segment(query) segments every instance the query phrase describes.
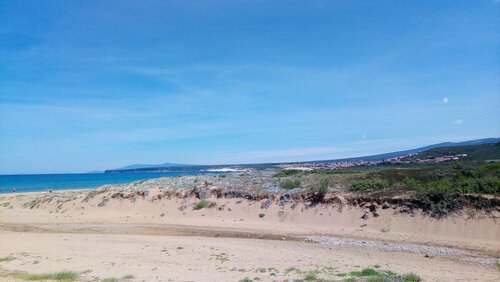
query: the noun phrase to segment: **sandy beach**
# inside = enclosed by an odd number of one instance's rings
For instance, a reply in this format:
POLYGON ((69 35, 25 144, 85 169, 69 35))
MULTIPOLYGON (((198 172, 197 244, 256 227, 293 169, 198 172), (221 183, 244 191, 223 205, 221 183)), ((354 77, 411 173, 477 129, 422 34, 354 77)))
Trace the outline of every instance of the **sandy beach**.
POLYGON ((123 185, 90 190, 4 194, 0 196, 0 259, 1 279, 7 281, 22 280, 19 273, 51 273, 63 271, 76 272, 80 281, 103 280, 109 278, 134 281, 239 281, 245 278, 264 281, 292 281, 310 276, 328 281, 342 281, 361 269, 389 270, 397 274, 416 273, 425 281, 497 281, 500 277, 496 264, 500 253, 498 214, 461 214, 438 219, 418 214, 400 214, 391 208, 379 209, 376 216, 365 216, 366 209, 345 204, 321 204, 313 206, 305 202, 280 203, 278 196, 275 200, 216 197, 208 192, 204 200, 208 205, 197 210, 197 205, 201 200, 185 191, 173 191, 159 187, 140 190, 123 185))

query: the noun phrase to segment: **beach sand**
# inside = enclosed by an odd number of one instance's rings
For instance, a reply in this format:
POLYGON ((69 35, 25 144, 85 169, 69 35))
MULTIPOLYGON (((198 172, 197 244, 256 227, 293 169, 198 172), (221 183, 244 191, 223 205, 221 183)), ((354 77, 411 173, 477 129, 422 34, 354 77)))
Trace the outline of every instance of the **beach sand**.
POLYGON ((415 272, 425 281, 499 281, 500 272, 494 263, 500 254, 500 230, 496 214, 470 216, 467 212, 437 220, 418 214, 398 214, 392 209, 379 209, 377 217, 361 218, 367 212, 359 207, 326 205, 310 206, 304 203, 281 205, 274 201, 267 209, 262 207, 263 202, 236 198, 207 198, 214 206, 197 210, 193 208, 200 200, 193 197, 157 198, 163 191, 152 187, 147 195, 124 199, 111 197, 116 191, 112 189, 89 196, 90 190, 46 192, 0 195, 0 258, 11 257, 15 259, 0 261, 1 280, 15 281, 17 272, 46 273, 62 271, 78 271, 80 281, 99 280, 111 277, 122 278, 128 274, 131 281, 238 281, 245 278, 264 281, 278 281, 302 279, 310 272, 327 281, 342 281, 353 272, 369 267, 381 270, 390 270, 400 274, 415 272), (349 245, 327 245, 310 242, 304 239, 312 235, 339 238, 353 238, 357 243, 349 245), (384 242, 407 244, 408 249, 367 247, 365 242, 375 242, 373 246, 384 246, 384 242), (424 246, 436 247, 427 251, 424 246))

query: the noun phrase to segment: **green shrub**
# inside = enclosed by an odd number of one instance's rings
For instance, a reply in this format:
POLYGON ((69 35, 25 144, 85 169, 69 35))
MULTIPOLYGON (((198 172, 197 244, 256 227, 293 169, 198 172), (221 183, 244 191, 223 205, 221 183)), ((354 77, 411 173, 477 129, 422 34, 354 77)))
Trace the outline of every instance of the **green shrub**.
POLYGON ((500 179, 497 177, 489 177, 485 178, 459 178, 456 180, 443 180, 433 181, 419 186, 416 190, 416 196, 429 195, 459 194, 473 193, 478 194, 500 194, 500 179))
POLYGON ((301 180, 288 180, 281 184, 281 187, 284 189, 292 189, 300 187, 301 182, 299 181, 301 180))
POLYGON ((262 218, 266 215, 263 213, 259 213, 258 217, 259 215, 259 218, 262 218))
POLYGON ((328 191, 329 184, 329 180, 326 178, 322 180, 321 180, 319 188, 317 192, 318 196, 323 199, 326 194, 328 191))
POLYGON ((274 175, 272 176, 275 177, 283 177, 295 175, 301 172, 300 170, 296 170, 291 169, 287 170, 282 170, 274 175))
POLYGON ((402 276, 402 280, 406 282, 417 282, 421 281, 421 279, 417 274, 411 273, 407 273, 402 276))
POLYGON ((47 274, 24 274, 19 277, 23 279, 24 280, 32 281, 41 280, 47 280, 68 281, 73 281, 77 279, 78 278, 78 274, 74 272, 57 272, 59 273, 47 274))
POLYGON ((360 271, 355 271, 351 272, 351 275, 354 276, 364 276, 362 277, 369 276, 374 276, 379 275, 379 272, 371 268, 366 268, 360 271))
POLYGON ((193 209, 195 210, 199 210, 202 209, 207 206, 208 203, 209 202, 204 199, 201 200, 195 205, 193 209))
POLYGON ((317 276, 313 273, 309 273, 305 276, 304 280, 307 281, 313 281, 317 280, 317 276))
POLYGON ((0 258, 0 262, 6 262, 11 261, 16 259, 15 257, 11 256, 6 256, 8 257, 4 257, 0 258))
POLYGON ((383 189, 389 187, 389 183, 387 180, 377 179, 367 179, 363 180, 359 180, 353 183, 350 189, 349 190, 351 191, 360 192, 383 189))

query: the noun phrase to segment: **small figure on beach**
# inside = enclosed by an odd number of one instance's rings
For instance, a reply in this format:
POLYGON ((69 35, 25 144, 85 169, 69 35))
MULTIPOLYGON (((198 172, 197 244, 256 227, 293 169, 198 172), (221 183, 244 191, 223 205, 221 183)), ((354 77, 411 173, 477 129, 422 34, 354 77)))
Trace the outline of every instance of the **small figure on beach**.
POLYGON ((12 191, 14 194, 16 192, 16 188, 13 188, 12 191))

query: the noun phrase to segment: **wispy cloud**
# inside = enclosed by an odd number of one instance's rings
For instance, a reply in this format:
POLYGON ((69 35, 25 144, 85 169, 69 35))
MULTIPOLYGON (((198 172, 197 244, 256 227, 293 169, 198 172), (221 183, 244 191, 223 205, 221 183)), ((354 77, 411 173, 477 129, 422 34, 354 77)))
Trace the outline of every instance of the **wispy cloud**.
POLYGON ((448 97, 444 97, 442 100, 442 101, 444 104, 448 104, 449 100, 448 97))
POLYGON ((461 119, 457 119, 453 121, 452 124, 457 125, 462 125, 464 121, 461 119))

